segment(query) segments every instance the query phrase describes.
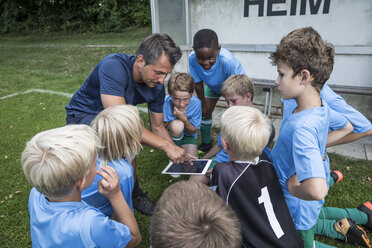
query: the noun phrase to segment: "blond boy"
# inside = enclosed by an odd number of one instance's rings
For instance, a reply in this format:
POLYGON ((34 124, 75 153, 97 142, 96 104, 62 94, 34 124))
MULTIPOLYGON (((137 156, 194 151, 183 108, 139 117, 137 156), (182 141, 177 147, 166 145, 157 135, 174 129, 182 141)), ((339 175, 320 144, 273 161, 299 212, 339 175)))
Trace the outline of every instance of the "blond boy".
POLYGON ((100 172, 96 171, 97 152, 101 147, 99 139, 93 129, 85 125, 70 125, 63 127, 44 131, 34 136, 27 144, 21 159, 23 170, 27 180, 35 187, 31 190, 29 201, 30 222, 32 243, 34 247, 136 247, 140 241, 140 233, 135 219, 130 209, 126 203, 120 191, 118 175, 111 167, 104 167, 100 172), (92 184, 96 173, 104 177, 98 184, 100 192, 108 198, 114 209, 117 221, 111 220, 96 209, 81 201, 81 192, 92 184))
MULTIPOLYGON (((97 163, 97 170, 103 166, 111 166, 116 172, 120 180, 120 189, 129 207, 133 212, 132 195, 132 191, 134 186, 133 169, 131 162, 134 157, 139 153, 142 147, 140 143, 143 129, 143 122, 139 115, 139 111, 134 105, 116 105, 105 109, 100 112, 91 123, 92 128, 96 131, 104 147, 100 151, 97 163)), ((110 218, 113 213, 113 209, 108 198, 99 192, 98 183, 102 178, 100 175, 96 175, 93 184, 82 192, 82 197, 83 201, 97 208, 110 218)))
POLYGON ((263 151, 266 146, 270 136, 271 130, 271 123, 269 119, 257 109, 247 106, 233 106, 226 110, 222 116, 221 123, 221 138, 223 147, 231 161, 217 164, 213 170, 210 185, 235 212, 239 219, 241 226, 243 237, 243 247, 291 247, 295 248, 302 247, 302 242, 294 226, 283 195, 275 170, 272 165, 267 156, 263 151))

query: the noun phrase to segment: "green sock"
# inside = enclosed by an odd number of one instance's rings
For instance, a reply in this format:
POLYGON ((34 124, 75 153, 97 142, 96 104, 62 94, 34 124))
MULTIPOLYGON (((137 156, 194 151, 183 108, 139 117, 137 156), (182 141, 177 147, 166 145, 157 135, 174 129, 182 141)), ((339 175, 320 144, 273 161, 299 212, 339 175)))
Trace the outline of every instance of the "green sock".
POLYGON ((326 236, 334 239, 345 240, 345 237, 340 233, 335 230, 334 225, 336 221, 337 220, 327 219, 318 219, 316 226, 315 232, 316 234, 326 236))
POLYGON ((320 213, 316 226, 315 233, 319 235, 322 235, 336 239, 345 240, 345 237, 340 233, 335 230, 334 226, 335 222, 344 218, 351 218, 356 224, 360 225, 364 225, 368 223, 368 215, 361 211, 356 208, 346 208, 346 209, 331 207, 323 207, 320 213))
POLYGON ((171 137, 173 141, 177 146, 181 146, 182 144, 182 140, 184 136, 183 132, 180 136, 176 137, 175 138, 172 134, 171 137))
POLYGON ((329 185, 329 187, 333 186, 335 183, 335 181, 332 176, 330 176, 329 185))
POLYGON ((342 219, 345 218, 349 218, 353 220, 357 225, 366 225, 368 222, 368 215, 365 213, 361 211, 356 208, 348 208, 342 209, 344 208, 328 207, 323 207, 321 210, 319 215, 319 219, 328 219, 337 221, 342 219))
POLYGON ((208 144, 211 143, 211 137, 210 133, 211 133, 212 122, 212 118, 207 118, 209 119, 202 119, 202 121, 200 127, 201 139, 202 143, 208 144))

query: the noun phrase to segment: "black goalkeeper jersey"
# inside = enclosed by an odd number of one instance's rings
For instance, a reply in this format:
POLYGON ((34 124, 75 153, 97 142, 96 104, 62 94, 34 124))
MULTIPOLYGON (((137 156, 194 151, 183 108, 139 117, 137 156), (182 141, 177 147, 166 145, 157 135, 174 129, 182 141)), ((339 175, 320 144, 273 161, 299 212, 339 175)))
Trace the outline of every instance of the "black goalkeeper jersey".
POLYGON ((303 247, 302 241, 294 225, 287 206, 274 168, 272 164, 264 153, 255 163, 243 162, 238 161, 218 164, 213 168, 210 186, 216 190, 216 191, 236 213, 241 225, 241 229, 243 238, 242 247, 255 247, 259 248, 274 247, 296 248, 303 247))

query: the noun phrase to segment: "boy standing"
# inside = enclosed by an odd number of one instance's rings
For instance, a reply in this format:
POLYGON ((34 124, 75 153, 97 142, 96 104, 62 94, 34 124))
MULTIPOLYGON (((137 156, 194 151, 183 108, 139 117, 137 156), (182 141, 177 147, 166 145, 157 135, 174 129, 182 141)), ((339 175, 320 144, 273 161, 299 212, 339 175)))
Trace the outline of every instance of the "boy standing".
POLYGON ((231 162, 219 163, 214 167, 212 173, 211 186, 226 202, 235 212, 240 220, 243 238, 242 247, 303 247, 301 239, 295 228, 286 204, 275 170, 266 155, 263 151, 269 139, 271 131, 271 127, 270 120, 257 109, 246 106, 233 106, 226 110, 222 116, 221 125, 222 146, 229 156, 231 162))
POLYGON ((110 167, 104 167, 97 173, 104 178, 98 184, 99 191, 108 198, 114 210, 117 222, 110 219, 98 210, 81 201, 81 192, 92 184, 96 173, 97 152, 101 147, 99 140, 93 129, 86 125, 69 125, 60 128, 44 131, 34 136, 27 144, 21 159, 23 170, 27 179, 34 187, 31 191, 29 199, 29 207, 32 245, 36 247, 136 247, 140 242, 140 234, 137 223, 120 190, 118 177, 114 169, 110 167))
POLYGON ((241 237, 239 222, 231 208, 219 197, 205 185, 191 181, 180 181, 168 187, 164 192, 158 202, 154 213, 151 220, 150 234, 151 248, 193 248, 197 247, 210 248, 236 248, 240 247, 241 237))
POLYGON ((168 96, 166 96, 163 107, 164 123, 165 126, 168 130, 175 144, 183 148, 186 152, 194 157, 198 157, 197 150, 197 131, 200 125, 202 117, 201 104, 200 100, 192 95, 194 91, 194 79, 187 73, 173 73, 168 82, 168 96))
POLYGON ((202 104, 202 111, 201 136, 202 142, 198 147, 199 150, 206 152, 212 148, 212 141, 210 136, 210 132, 212 124, 212 114, 217 102, 221 95, 220 91, 223 83, 229 76, 236 74, 245 74, 244 70, 240 63, 230 52, 219 45, 217 34, 213 30, 207 29, 202 29, 196 33, 193 39, 193 51, 189 56, 190 73, 195 82, 195 91, 202 104), (203 82, 207 85, 205 89, 203 85, 203 82))
MULTIPOLYGON (((334 50, 332 45, 325 43, 317 32, 311 27, 296 29, 282 39, 275 52, 271 54, 271 58, 279 73, 276 83, 283 99, 295 99, 297 106, 292 109, 284 109, 284 112, 289 111, 290 115, 284 115, 278 138, 270 157, 275 167, 290 212, 296 228, 300 234, 305 247, 314 247, 314 232, 319 213, 324 203, 324 198, 328 192, 329 170, 327 163, 323 163, 323 158, 327 141, 331 143, 341 138, 352 131, 351 125, 345 120, 344 128, 328 133, 328 129, 330 125, 331 113, 326 103, 322 101, 319 94, 324 84, 328 79, 333 68, 334 58, 334 50)), ((315 242, 320 247, 321 243, 315 242)))

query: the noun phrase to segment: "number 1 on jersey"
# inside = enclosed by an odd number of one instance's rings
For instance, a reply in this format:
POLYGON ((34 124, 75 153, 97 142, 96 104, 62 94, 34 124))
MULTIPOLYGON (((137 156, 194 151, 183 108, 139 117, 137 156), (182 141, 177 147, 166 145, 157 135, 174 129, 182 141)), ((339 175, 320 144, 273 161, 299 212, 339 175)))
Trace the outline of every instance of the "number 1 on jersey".
POLYGON ((282 236, 284 235, 284 233, 277 219, 274 211, 273 208, 270 197, 267 187, 265 187, 261 189, 261 195, 258 199, 259 204, 263 203, 269 222, 274 232, 278 239, 282 236))

